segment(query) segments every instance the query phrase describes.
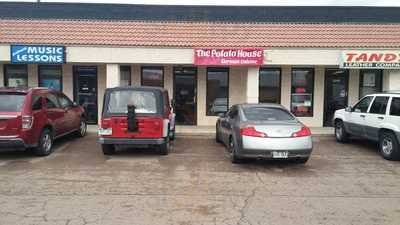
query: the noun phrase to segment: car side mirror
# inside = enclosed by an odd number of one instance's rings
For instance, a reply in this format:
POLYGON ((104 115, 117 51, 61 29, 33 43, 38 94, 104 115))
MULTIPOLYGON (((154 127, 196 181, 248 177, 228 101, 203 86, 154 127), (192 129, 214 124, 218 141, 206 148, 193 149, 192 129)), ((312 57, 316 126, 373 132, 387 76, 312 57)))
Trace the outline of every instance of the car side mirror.
POLYGON ((353 110, 351 106, 349 106, 345 108, 345 111, 348 112, 352 112, 353 110))

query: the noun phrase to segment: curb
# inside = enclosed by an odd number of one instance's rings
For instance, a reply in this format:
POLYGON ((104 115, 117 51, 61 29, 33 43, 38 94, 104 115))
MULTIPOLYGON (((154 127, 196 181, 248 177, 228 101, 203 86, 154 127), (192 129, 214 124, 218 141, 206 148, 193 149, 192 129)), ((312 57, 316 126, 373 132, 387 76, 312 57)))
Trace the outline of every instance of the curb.
MULTIPOLYGON (((205 137, 210 136, 215 136, 215 132, 210 133, 210 132, 208 133, 176 133, 176 136, 179 137, 186 137, 201 136, 205 137)), ((325 134, 321 133, 323 134, 312 134, 313 137, 334 137, 334 134, 328 133, 330 134, 325 134)))

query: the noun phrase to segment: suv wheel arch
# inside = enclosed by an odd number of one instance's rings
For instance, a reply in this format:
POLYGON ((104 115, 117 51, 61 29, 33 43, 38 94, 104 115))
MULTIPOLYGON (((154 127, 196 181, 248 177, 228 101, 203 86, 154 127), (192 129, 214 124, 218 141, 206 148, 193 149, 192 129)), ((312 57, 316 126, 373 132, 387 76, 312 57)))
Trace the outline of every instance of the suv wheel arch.
POLYGON ((54 129, 52 125, 48 124, 44 125, 44 127, 40 130, 43 131, 45 129, 49 129, 53 136, 54 138, 54 129))
POLYGON ((399 142, 397 135, 393 131, 389 129, 384 128, 379 130, 379 149, 382 156, 384 158, 388 160, 398 160, 400 159, 400 155, 399 142))
POLYGON ((343 143, 347 142, 349 138, 349 134, 346 129, 346 128, 342 119, 335 119, 334 122, 335 137, 337 141, 343 143))

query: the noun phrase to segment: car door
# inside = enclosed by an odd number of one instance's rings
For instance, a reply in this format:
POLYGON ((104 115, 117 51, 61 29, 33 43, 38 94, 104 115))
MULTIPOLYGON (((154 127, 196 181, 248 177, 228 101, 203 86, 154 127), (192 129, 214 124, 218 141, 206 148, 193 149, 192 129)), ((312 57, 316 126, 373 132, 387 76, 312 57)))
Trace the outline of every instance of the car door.
POLYGON ((229 142, 228 138, 229 136, 229 131, 228 129, 230 125, 229 124, 229 114, 231 114, 235 107, 233 106, 224 114, 220 120, 220 131, 222 135, 222 139, 225 144, 228 144, 229 142))
POLYGON ((393 96, 390 102, 390 110, 388 110, 388 112, 386 120, 387 123, 391 124, 392 127, 395 132, 400 132, 400 97, 395 97, 393 96))
POLYGON ((218 129, 220 137, 222 141, 222 142, 226 144, 227 143, 226 140, 226 129, 227 117, 227 113, 223 114, 219 119, 219 122, 218 129))
POLYGON ((60 104, 57 97, 52 93, 48 93, 47 95, 46 93, 45 104, 47 116, 47 118, 51 121, 54 130, 53 133, 56 137, 66 132, 66 128, 64 118, 65 110, 61 108, 60 104))
POLYGON ((362 99, 352 108, 351 112, 347 112, 346 115, 345 121, 348 132, 352 134, 357 136, 364 137, 365 135, 364 130, 365 118, 368 110, 374 97, 372 96, 367 96, 362 99))
POLYGON ((58 92, 57 96, 60 103, 61 108, 64 109, 64 116, 63 120, 65 124, 64 123, 65 132, 69 132, 78 129, 80 124, 79 112, 76 111, 73 106, 73 102, 67 97, 63 94, 58 92))
MULTIPOLYGON (((226 131, 226 135, 228 138, 235 135, 235 126, 237 121, 238 115, 238 108, 237 106, 233 106, 229 112, 228 112, 227 116, 226 131)), ((226 140, 229 141, 229 139, 226 140)))
POLYGON ((389 96, 376 96, 373 101, 371 106, 367 114, 366 115, 364 123, 364 129, 365 137, 372 140, 378 140, 379 138, 379 134, 378 136, 379 129, 382 123, 384 123, 386 119, 386 115, 387 107, 389 100, 389 96))

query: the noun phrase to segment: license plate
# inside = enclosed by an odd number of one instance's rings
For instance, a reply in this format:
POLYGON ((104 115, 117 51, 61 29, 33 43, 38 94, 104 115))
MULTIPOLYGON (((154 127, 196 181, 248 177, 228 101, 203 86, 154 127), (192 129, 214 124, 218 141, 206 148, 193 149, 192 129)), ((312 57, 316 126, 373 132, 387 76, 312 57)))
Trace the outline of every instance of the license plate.
POLYGON ((273 151, 272 154, 273 158, 288 158, 288 152, 286 151, 273 151))
POLYGON ((98 132, 99 135, 112 135, 112 129, 110 128, 106 129, 99 129, 98 132))

